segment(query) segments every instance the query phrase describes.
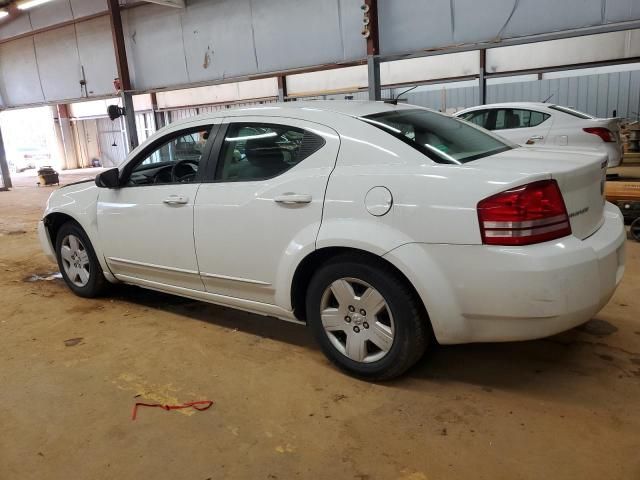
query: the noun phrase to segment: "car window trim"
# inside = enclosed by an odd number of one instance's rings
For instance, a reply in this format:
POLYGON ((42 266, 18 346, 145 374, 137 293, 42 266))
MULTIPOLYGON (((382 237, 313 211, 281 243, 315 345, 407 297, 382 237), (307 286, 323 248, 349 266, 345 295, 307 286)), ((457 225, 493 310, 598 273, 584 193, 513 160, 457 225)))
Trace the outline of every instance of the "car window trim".
POLYGON ((137 166, 156 150, 169 142, 186 134, 200 132, 206 127, 210 128, 209 136, 203 150, 194 182, 189 182, 192 184, 202 183, 203 174, 207 168, 211 154, 213 145, 219 134, 220 124, 215 123, 207 124, 203 124, 189 127, 169 133, 158 138, 148 145, 125 165, 120 173, 119 180, 120 184, 119 188, 131 188, 157 186, 175 185, 178 183, 168 183, 133 185, 127 185, 133 169, 137 166))
POLYGON ((222 123, 218 124, 217 132, 209 153, 209 157, 206 165, 202 172, 202 176, 199 183, 217 183, 215 179, 215 175, 218 168, 221 153, 226 135, 230 125, 232 123, 223 119, 222 123))

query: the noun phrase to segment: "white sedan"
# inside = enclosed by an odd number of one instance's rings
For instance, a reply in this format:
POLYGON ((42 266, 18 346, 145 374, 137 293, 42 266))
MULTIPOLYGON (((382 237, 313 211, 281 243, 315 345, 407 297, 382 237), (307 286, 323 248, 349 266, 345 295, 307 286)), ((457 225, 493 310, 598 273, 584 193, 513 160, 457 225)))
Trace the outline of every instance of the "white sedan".
POLYGON ((524 145, 549 146, 556 148, 561 147, 569 149, 592 149, 607 154, 608 167, 620 166, 622 154, 622 144, 619 131, 619 123, 617 119, 599 119, 573 109, 553 104, 528 102, 504 103, 484 105, 458 111, 453 115, 492 131, 517 144, 524 145))
POLYGON ((122 282, 309 325, 325 354, 342 369, 366 379, 387 379, 401 374, 419 359, 434 339, 442 344, 533 339, 563 331, 586 322, 607 303, 623 275, 625 231, 619 209, 603 199, 606 156, 517 147, 469 123, 419 107, 377 102, 296 102, 208 114, 169 125, 133 151, 121 167, 103 172, 93 181, 66 186, 52 193, 38 231, 45 252, 56 261, 71 291, 88 298, 101 294, 108 283, 122 282))

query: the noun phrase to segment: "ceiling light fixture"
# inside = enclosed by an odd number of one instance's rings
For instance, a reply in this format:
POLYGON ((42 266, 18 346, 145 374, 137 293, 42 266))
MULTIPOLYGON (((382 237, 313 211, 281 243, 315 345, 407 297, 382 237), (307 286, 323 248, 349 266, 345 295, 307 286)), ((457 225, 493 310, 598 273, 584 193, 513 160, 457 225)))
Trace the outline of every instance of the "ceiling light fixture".
POLYGON ((17 4, 17 8, 20 10, 26 10, 39 5, 49 2, 53 0, 26 0, 28 1, 24 1, 17 4))

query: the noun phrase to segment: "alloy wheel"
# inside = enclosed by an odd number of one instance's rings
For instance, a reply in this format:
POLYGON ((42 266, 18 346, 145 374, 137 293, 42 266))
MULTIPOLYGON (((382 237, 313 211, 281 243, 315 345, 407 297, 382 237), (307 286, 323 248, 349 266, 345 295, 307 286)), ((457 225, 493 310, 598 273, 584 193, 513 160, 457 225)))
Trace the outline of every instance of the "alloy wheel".
POLYGON ((90 278, 90 262, 88 253, 81 239, 74 235, 70 234, 63 238, 60 251, 63 267, 67 276, 72 283, 78 287, 82 287, 86 286, 90 278))
POLYGON ((393 317, 385 299, 375 288, 361 280, 350 278, 341 278, 332 282, 325 290, 322 296, 320 308, 321 319, 324 330, 333 346, 341 353, 356 362, 369 363, 382 359, 390 350, 393 344, 395 331, 393 317))

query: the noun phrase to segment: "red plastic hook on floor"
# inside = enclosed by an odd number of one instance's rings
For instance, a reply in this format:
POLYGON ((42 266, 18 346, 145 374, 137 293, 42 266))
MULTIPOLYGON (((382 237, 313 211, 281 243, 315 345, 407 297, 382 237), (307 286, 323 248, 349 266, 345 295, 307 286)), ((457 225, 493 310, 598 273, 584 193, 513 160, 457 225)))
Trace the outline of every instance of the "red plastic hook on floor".
POLYGON ((138 407, 142 406, 147 407, 154 407, 161 408, 167 411, 181 409, 190 408, 194 408, 195 410, 202 411, 209 409, 215 402, 208 400, 199 401, 189 402, 179 405, 147 404, 149 403, 136 403, 133 408, 132 415, 132 420, 136 420, 138 407))

